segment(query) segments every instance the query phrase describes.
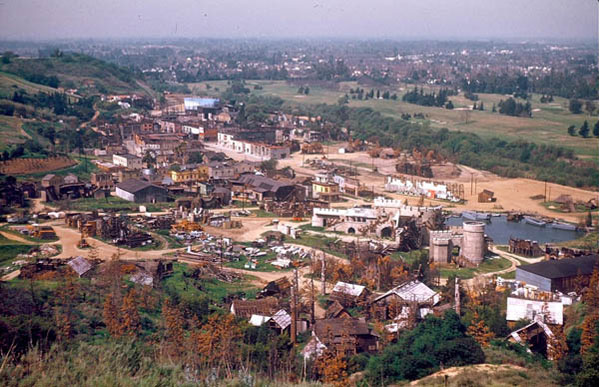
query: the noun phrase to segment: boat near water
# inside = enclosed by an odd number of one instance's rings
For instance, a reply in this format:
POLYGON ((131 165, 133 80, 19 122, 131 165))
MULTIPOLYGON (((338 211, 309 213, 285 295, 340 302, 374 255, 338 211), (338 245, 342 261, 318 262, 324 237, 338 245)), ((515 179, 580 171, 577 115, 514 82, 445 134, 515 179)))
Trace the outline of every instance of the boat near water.
POLYGON ((526 223, 536 226, 540 227, 544 227, 546 224, 546 222, 540 219, 528 216, 524 216, 523 219, 524 219, 526 223))
POLYGON ((577 230, 577 226, 576 226, 572 224, 561 222, 555 221, 551 224, 552 228, 564 230, 575 231, 577 230))
POLYGON ((489 221, 491 217, 491 214, 487 213, 481 213, 473 211, 465 211, 463 212, 462 213, 462 217, 466 219, 478 221, 489 221))

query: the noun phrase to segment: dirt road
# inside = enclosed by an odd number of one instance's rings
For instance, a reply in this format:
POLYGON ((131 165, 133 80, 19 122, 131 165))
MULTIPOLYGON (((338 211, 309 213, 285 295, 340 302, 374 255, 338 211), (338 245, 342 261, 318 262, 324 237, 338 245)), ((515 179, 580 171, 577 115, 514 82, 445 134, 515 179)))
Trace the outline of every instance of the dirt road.
MULTIPOLYGON (((92 238, 86 238, 87 242, 96 248, 100 258, 104 259, 108 259, 119 252, 121 259, 157 259, 162 258, 164 254, 182 250, 182 249, 148 250, 150 251, 135 251, 117 247, 92 238)), ((87 257, 89 254, 89 249, 80 249, 76 246, 82 236, 77 230, 69 228, 61 224, 52 224, 59 239, 59 242, 62 246, 62 252, 54 258, 67 258, 79 256, 87 257)))

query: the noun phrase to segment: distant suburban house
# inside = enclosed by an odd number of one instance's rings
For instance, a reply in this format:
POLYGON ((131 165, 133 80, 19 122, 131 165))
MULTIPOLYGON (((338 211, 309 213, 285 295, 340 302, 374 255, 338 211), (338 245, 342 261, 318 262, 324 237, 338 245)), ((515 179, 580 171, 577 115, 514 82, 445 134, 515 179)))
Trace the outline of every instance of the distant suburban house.
POLYGON ((583 281, 585 286, 588 283, 595 268, 598 268, 598 254, 591 254, 593 255, 582 256, 574 258, 565 258, 557 260, 551 260, 539 262, 534 264, 517 266, 515 279, 537 287, 541 290, 550 292, 559 291, 563 293, 568 293, 576 289, 579 281, 583 281))
POLYGON ((130 179, 118 184, 117 184, 115 193, 119 197, 125 200, 137 203, 146 203, 163 202, 167 201, 168 193, 166 189, 142 180, 134 179, 130 179))

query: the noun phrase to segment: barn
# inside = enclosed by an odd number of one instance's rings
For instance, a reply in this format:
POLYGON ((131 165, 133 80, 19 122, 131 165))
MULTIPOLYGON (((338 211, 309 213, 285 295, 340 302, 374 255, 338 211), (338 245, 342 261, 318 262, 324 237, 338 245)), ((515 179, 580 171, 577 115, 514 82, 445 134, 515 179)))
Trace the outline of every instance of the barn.
POLYGON ((594 269, 598 267, 598 255, 595 254, 573 258, 565 258, 558 260, 551 260, 539 262, 534 264, 517 266, 516 273, 516 280, 538 287, 541 290, 550 292, 559 291, 563 293, 567 293, 576 289, 579 284, 576 283, 581 280, 587 283, 591 277, 594 269))
POLYGON ((168 191, 163 188, 142 180, 136 179, 129 179, 124 181, 116 186, 116 195, 125 200, 137 203, 146 203, 163 202, 167 201, 168 195, 168 191))

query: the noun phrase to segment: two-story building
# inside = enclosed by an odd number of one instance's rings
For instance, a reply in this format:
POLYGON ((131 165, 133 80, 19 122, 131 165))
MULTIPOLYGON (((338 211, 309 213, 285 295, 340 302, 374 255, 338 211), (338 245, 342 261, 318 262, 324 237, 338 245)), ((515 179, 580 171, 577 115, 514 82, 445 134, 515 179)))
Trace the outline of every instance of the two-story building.
POLYGON ((115 165, 124 167, 130 169, 142 169, 143 167, 141 158, 130 154, 120 155, 115 154, 113 157, 113 164, 115 165))

